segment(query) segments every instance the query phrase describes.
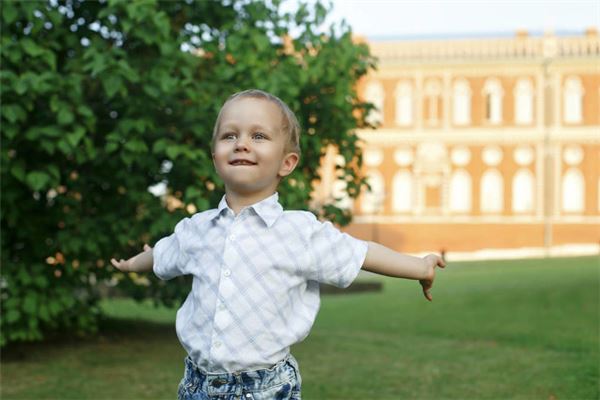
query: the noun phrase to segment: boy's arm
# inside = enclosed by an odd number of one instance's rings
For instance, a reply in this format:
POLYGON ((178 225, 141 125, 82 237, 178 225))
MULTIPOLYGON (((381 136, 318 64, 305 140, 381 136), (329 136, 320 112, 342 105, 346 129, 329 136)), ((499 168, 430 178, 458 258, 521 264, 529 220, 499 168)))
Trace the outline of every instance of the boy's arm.
POLYGON ((397 252, 379 244, 372 242, 368 242, 368 250, 362 268, 368 271, 387 276, 419 280, 426 298, 430 301, 432 300, 430 290, 433 284, 435 277, 435 266, 444 268, 446 264, 438 255, 430 254, 423 258, 408 255, 397 252))
POLYGON ((111 259, 111 264, 116 268, 124 272, 141 272, 148 271, 152 270, 153 266, 153 252, 151 247, 146 244, 144 246, 144 251, 134 256, 127 260, 120 259, 118 262, 115 258, 111 259))

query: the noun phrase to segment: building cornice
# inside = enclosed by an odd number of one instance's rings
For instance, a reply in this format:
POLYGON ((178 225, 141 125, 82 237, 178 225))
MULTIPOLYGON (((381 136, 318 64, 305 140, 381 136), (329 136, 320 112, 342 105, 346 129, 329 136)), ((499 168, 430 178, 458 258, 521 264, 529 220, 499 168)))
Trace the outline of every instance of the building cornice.
POLYGON ((361 130, 357 131, 359 138, 369 144, 384 145, 397 145, 426 142, 442 142, 450 144, 457 143, 483 144, 492 143, 503 144, 508 143, 512 144, 516 143, 544 141, 547 134, 551 142, 559 142, 563 141, 600 144, 599 126, 591 127, 563 128, 551 128, 547 131, 536 128, 505 128, 483 129, 476 128, 468 129, 453 129, 432 132, 428 131, 415 132, 396 129, 361 130))
POLYGON ((600 58, 600 37, 596 34, 590 34, 585 36, 573 37, 558 37, 551 35, 540 37, 517 36, 513 38, 445 40, 393 41, 374 41, 369 43, 372 54, 381 60, 382 64, 406 63, 415 62, 431 62, 442 61, 446 63, 456 61, 462 62, 475 61, 486 62, 504 60, 525 60, 542 63, 554 59, 600 58))

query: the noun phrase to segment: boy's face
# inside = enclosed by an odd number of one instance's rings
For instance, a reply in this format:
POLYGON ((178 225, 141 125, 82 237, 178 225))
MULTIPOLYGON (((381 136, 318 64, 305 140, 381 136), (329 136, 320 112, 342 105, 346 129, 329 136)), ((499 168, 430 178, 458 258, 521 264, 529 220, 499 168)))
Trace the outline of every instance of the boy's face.
POLYGON ((298 163, 298 155, 294 153, 285 153, 287 136, 282 130, 282 115, 278 106, 267 100, 256 98, 240 98, 229 102, 222 111, 220 125, 214 139, 213 160, 217 172, 224 182, 228 193, 232 191, 239 195, 252 196, 269 196, 275 191, 281 178, 290 174, 298 163))

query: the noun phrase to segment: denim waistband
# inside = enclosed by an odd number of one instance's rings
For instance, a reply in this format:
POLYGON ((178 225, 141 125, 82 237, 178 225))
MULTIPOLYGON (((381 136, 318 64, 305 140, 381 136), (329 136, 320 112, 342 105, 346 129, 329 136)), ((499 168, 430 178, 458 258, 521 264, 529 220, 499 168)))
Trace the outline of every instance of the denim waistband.
POLYGON ((264 390, 281 385, 293 379, 298 379, 298 364, 294 357, 289 353, 288 356, 270 368, 230 373, 210 373, 202 370, 195 365, 189 356, 185 359, 186 368, 185 375, 185 379, 191 389, 199 388, 210 395, 232 394, 236 394, 240 395, 244 392, 250 392, 264 390))

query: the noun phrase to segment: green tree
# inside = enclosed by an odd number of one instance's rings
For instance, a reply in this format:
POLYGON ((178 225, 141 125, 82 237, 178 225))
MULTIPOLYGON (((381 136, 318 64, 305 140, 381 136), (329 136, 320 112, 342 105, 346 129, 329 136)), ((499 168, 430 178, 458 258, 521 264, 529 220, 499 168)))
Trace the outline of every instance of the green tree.
MULTIPOLYGON (((186 282, 165 285, 152 276, 122 275, 105 262, 112 256, 128 256, 173 230, 175 223, 192 212, 216 205, 224 190, 212 166, 209 143, 216 114, 224 99, 238 90, 254 87, 277 93, 297 114, 303 127, 301 166, 281 187, 281 201, 289 207, 306 209, 312 185, 318 180, 317 167, 327 145, 335 145, 347 162, 340 170, 351 196, 356 197, 365 183, 359 172, 361 157, 353 129, 365 124, 363 116, 370 106, 358 101, 354 85, 375 64, 366 46, 354 43, 348 26, 332 26, 326 35, 316 32, 329 11, 323 4, 301 5, 294 14, 281 12, 279 1, 203 1, 111 0, 107 1, 53 0, 46 2, 2 1, 1 54, 1 202, 1 299, 2 345, 12 341, 39 340, 46 332, 61 329, 79 332, 95 331, 98 317, 98 282, 116 282, 136 298, 151 297, 168 305, 180 301, 188 290, 186 282), (167 187, 169 202, 150 193, 148 188, 161 182, 167 187)), ((351 215, 327 203, 315 211, 343 225, 351 215)))

